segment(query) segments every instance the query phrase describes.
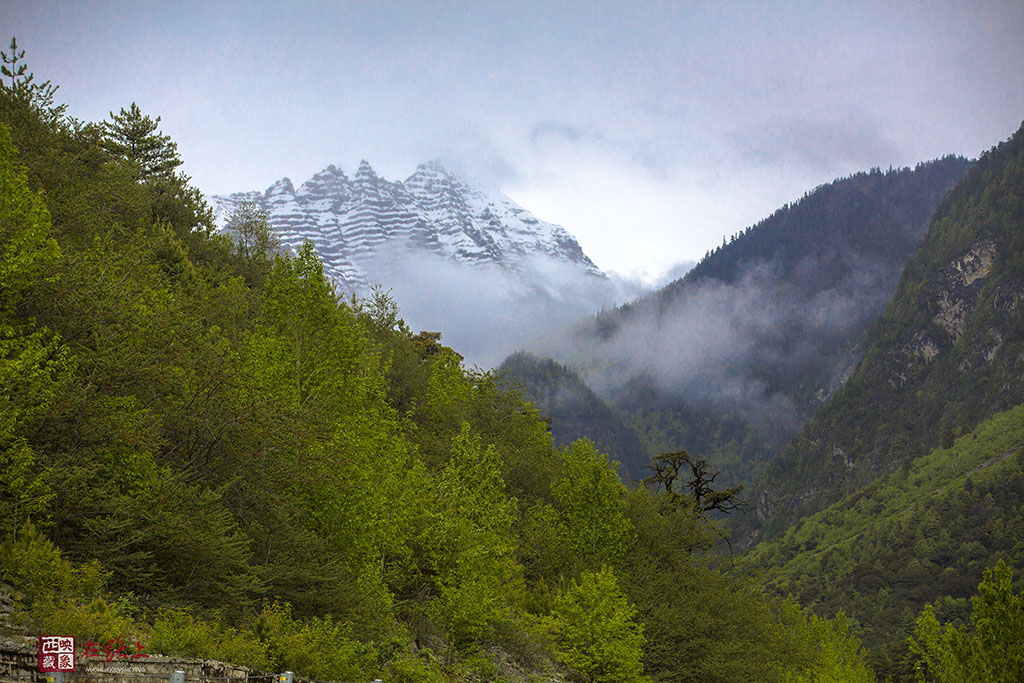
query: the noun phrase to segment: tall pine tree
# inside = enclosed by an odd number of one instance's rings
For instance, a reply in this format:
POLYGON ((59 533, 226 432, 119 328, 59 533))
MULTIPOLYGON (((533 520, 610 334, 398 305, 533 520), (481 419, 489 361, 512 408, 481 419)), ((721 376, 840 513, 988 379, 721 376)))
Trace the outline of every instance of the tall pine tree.
POLYGON ((103 143, 104 148, 113 155, 128 159, 139 166, 139 179, 144 181, 152 178, 161 177, 168 178, 173 177, 175 169, 183 163, 178 155, 176 143, 172 142, 169 136, 161 134, 158 130, 159 115, 155 120, 142 114, 137 104, 133 102, 128 110, 122 108, 119 114, 110 113, 111 120, 104 122, 105 133, 103 143))

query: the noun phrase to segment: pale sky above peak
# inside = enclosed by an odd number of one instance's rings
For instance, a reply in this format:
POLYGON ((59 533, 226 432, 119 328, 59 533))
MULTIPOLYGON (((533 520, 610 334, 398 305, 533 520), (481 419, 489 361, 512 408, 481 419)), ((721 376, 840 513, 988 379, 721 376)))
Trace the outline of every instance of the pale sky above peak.
POLYGON ((904 166, 950 153, 973 157, 1014 133, 1024 116, 1024 2, 975 0, 967 2, 508 2, 32 2, 0 1, 0 22, 18 41, 36 78, 60 84, 58 96, 78 119, 100 120, 134 101, 177 141, 186 173, 208 194, 265 188, 286 175, 297 185, 332 162, 351 175, 362 158, 387 179, 405 179, 420 162, 436 158, 458 173, 495 185, 538 217, 565 226, 602 269, 652 278, 675 263, 697 259, 723 240, 825 181, 872 167, 904 166))

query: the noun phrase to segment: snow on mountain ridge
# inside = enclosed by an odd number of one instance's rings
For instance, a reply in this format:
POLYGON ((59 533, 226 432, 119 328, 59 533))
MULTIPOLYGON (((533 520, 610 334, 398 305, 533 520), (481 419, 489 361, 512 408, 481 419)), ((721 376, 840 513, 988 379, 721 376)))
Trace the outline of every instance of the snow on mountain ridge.
POLYGON ((267 190, 209 197, 222 224, 242 201, 253 201, 268 211, 270 224, 280 232, 283 244, 294 251, 307 239, 312 240, 322 257, 326 274, 344 290, 364 292, 379 273, 375 261, 393 250, 414 252, 423 251, 473 266, 492 265, 517 273, 524 273, 531 258, 540 257, 576 264, 591 275, 604 276, 565 228, 539 220, 503 194, 474 187, 447 171, 438 160, 420 164, 404 182, 383 180, 364 159, 351 178, 332 164, 307 179, 297 190, 287 177, 274 182, 267 190))

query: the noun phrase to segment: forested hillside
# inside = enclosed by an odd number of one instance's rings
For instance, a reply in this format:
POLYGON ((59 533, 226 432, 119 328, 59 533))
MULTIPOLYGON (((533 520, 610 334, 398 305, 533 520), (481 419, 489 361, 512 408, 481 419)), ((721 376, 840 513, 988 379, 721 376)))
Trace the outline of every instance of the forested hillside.
MULTIPOLYGON (((783 448, 848 377, 861 352, 860 341, 893 294, 902 266, 924 235, 934 208, 971 166, 966 158, 949 156, 916 167, 860 173, 821 186, 740 233, 708 255, 683 278, 641 300, 598 315, 577 328, 570 343, 550 353, 579 373, 645 446, 639 461, 632 452, 613 452, 632 473, 639 470, 653 455, 683 447, 708 458, 723 472, 723 483, 752 485, 758 479, 770 455, 783 448)), ((554 389, 530 384, 544 378, 523 378, 527 393, 554 421, 555 433, 583 423, 547 401, 554 389)))
POLYGON ((633 681, 752 681, 873 680, 844 618, 821 620, 713 568, 716 530, 690 495, 623 486, 610 460, 585 440, 557 449, 536 410, 494 373, 468 370, 435 332, 413 333, 388 297, 344 298, 324 278, 321 261, 308 243, 295 254, 280 253, 260 211, 246 210, 232 217, 232 236, 216 232, 204 198, 180 172, 177 150, 155 120, 131 103, 101 124, 76 121, 56 102, 54 85, 35 81, 12 43, 13 74, 0 89, 0 368, 0 577, 13 605, 2 626, 13 634, 64 633, 98 641, 118 637, 145 645, 148 654, 199 655, 321 679, 412 681, 520 680, 633 681))
POLYGON ((847 383, 786 450, 773 459, 759 488, 758 509, 766 538, 795 521, 801 513, 817 510, 940 445, 947 447, 985 418, 1024 402, 1024 268, 1024 126, 1007 141, 983 155, 960 184, 945 197, 936 210, 927 236, 906 266, 894 297, 866 339, 864 357, 847 383))
POLYGON ((892 673, 897 681, 915 681, 904 639, 912 634, 922 603, 933 603, 938 619, 965 623, 971 610, 969 600, 984 569, 1002 560, 1015 567, 1024 566, 1024 413, 1023 405, 987 420, 951 445, 916 459, 815 514, 801 519, 780 535, 751 549, 745 560, 770 589, 782 595, 792 595, 819 613, 830 614, 842 607, 858 627, 879 673, 892 673))
POLYGON ((650 461, 646 449, 634 431, 623 424, 620 418, 569 368, 550 359, 540 358, 526 352, 518 352, 508 357, 498 369, 521 383, 524 394, 543 411, 542 416, 549 421, 553 439, 557 445, 565 446, 584 435, 602 452, 614 454, 622 466, 620 474, 638 481, 649 474, 641 468, 650 461))

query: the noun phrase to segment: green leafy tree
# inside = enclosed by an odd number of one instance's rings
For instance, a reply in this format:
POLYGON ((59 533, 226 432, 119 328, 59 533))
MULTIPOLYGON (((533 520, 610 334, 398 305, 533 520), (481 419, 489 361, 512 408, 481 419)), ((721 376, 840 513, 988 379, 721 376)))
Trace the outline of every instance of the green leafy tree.
POLYGON ((438 595, 434 602, 433 611, 444 625, 456 647, 464 648, 480 639, 490 627, 510 616, 508 595, 521 592, 521 570, 515 560, 516 540, 511 531, 516 517, 516 501, 506 497, 500 456, 492 444, 482 448, 480 437, 472 434, 467 423, 452 441, 451 457, 442 474, 438 486, 440 504, 437 516, 427 532, 429 538, 424 541, 431 549, 432 564, 436 575, 438 595))
POLYGON ((225 227, 234 240, 235 252, 241 263, 241 270, 248 281, 255 286, 261 286, 273 262, 273 257, 281 253, 282 245, 280 237, 268 222, 268 212, 253 201, 241 202, 226 220, 225 227))
POLYGON ((558 531, 560 542, 573 553, 573 569, 594 568, 605 564, 616 566, 622 558, 634 529, 625 515, 623 502, 627 491, 616 474, 616 467, 605 454, 600 454, 589 440, 582 439, 563 450, 564 469, 560 476, 553 481, 551 486, 559 516, 558 531))
POLYGON ((57 397, 59 375, 69 367, 70 361, 58 337, 18 313, 26 305, 31 290, 39 281, 52 278, 52 269, 60 254, 57 243, 50 235, 50 216, 41 193, 34 193, 29 189, 25 171, 18 163, 8 128, 0 123, 0 494, 5 502, 0 517, 1 528, 14 529, 25 520, 43 515, 52 494, 47 489, 44 479, 45 472, 36 463, 36 458, 27 438, 30 427, 57 397))
POLYGON ((346 407, 338 398, 354 397, 359 385, 351 381, 360 370, 358 366, 365 345, 361 330, 341 319, 349 314, 340 306, 332 285, 324 277, 322 264, 311 242, 306 241, 295 258, 278 260, 268 278, 265 289, 264 318, 249 341, 250 370, 261 389, 295 416, 302 415, 322 436, 330 432, 334 419, 343 413, 346 407))
POLYGON ((642 625, 635 621, 636 609, 629 603, 619 587, 614 571, 606 566, 596 572, 586 571, 556 598, 552 615, 552 625, 558 657, 573 673, 575 679, 589 683, 637 683, 650 680, 643 673, 642 655, 645 642, 642 625))
POLYGON ((245 337, 242 369, 252 405, 258 407, 262 422, 256 427, 249 464, 232 487, 232 498, 258 521, 254 542, 258 555, 268 558, 262 571, 271 589, 305 615, 329 611, 372 622, 390 615, 390 597, 385 585, 394 561, 404 561, 403 545, 411 532, 404 515, 416 509, 400 505, 410 477, 419 476, 412 464, 410 447, 399 432, 398 417, 386 402, 383 369, 352 309, 339 302, 310 241, 294 256, 277 259, 266 280, 262 298, 263 314, 254 331, 245 337), (275 490, 275 501, 260 498, 268 490, 275 490))
POLYGON ((473 398, 473 386, 462 366, 462 357, 452 350, 439 343, 440 333, 423 332, 413 338, 413 343, 418 345, 430 369, 421 408, 417 411, 422 427, 420 438, 422 455, 427 465, 441 470, 448 457, 452 440, 469 418, 470 405, 473 398))
POLYGON ((804 615, 793 601, 786 601, 781 609, 783 623, 795 640, 799 654, 786 663, 791 667, 780 679, 786 683, 874 683, 875 677, 865 660, 859 640, 851 634, 845 612, 839 611, 833 620, 824 619, 812 614, 804 615))
POLYGON ((629 547, 629 559, 620 572, 622 589, 636 608, 648 642, 644 650, 645 671, 655 680, 676 683, 765 683, 779 680, 782 662, 793 659, 795 647, 788 647, 784 629, 777 625, 770 601, 750 582, 738 577, 729 577, 708 568, 704 553, 711 549, 716 531, 696 506, 686 498, 681 505, 664 495, 653 495, 645 488, 636 488, 626 497, 628 515, 636 529, 636 537, 629 547))
POLYGON ((42 192, 34 193, 29 189, 26 173, 17 160, 17 151, 14 147, 8 127, 0 124, 0 213, 0 298, 0 310, 11 311, 21 302, 27 290, 37 283, 39 279, 49 277, 47 270, 61 255, 56 241, 50 236, 51 220, 42 192))
POLYGON ((157 128, 161 119, 159 115, 155 120, 148 116, 144 116, 134 101, 127 110, 122 108, 118 114, 110 113, 110 120, 104 123, 103 147, 115 156, 127 159, 138 166, 138 179, 143 180, 159 177, 169 178, 173 176, 176 168, 182 164, 177 152, 177 145, 166 135, 160 133, 157 128))
POLYGON ((917 621, 917 627, 909 643, 911 654, 916 657, 915 671, 916 679, 922 683, 966 683, 976 681, 1008 682, 1024 680, 1024 594, 1012 592, 1012 570, 1001 560, 992 568, 986 569, 976 595, 972 597, 971 630, 964 626, 956 627, 948 623, 941 628, 932 605, 927 605, 917 621))

